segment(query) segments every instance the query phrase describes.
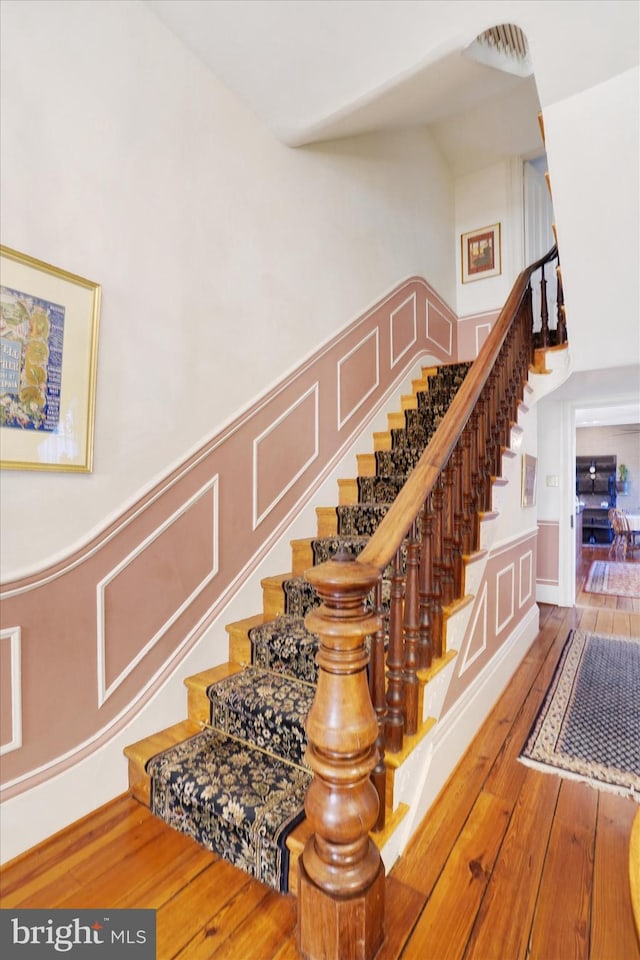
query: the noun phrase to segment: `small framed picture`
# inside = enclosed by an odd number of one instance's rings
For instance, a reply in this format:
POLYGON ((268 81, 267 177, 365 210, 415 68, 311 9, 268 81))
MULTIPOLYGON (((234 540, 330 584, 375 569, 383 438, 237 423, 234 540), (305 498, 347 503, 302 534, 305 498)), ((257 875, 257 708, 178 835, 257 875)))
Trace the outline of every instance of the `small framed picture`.
POLYGON ((535 506, 536 494, 537 458, 528 454, 523 454, 522 459, 522 507, 535 506))
POLYGON ((501 275, 501 232, 500 223, 489 226, 469 232, 461 235, 461 248, 462 282, 465 283, 480 279, 501 275))

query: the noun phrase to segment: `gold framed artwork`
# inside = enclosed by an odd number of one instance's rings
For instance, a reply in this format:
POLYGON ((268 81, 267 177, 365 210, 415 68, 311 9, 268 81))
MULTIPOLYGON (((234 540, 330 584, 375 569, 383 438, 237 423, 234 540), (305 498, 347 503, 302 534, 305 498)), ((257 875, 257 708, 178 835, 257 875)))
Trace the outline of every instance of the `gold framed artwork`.
POLYGON ((461 235, 461 248, 462 282, 465 283, 501 274, 501 226, 499 222, 490 226, 468 232, 461 235))
POLYGON ((528 454, 522 454, 522 507, 535 506, 536 494, 537 468, 537 458, 528 454))
POLYGON ((98 284, 4 246, 0 246, 0 468, 11 469, 88 472, 92 470, 98 333, 101 288, 98 284))

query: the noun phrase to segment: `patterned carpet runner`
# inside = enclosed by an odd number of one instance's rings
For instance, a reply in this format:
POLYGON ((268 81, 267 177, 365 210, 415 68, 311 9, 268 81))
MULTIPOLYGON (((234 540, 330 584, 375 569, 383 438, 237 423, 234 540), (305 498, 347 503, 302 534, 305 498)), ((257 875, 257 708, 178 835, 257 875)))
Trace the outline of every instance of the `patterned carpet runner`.
POLYGON ((584 587, 585 592, 633 598, 640 598, 640 564, 634 563, 595 561, 591 566, 584 587))
POLYGON ((520 758, 527 765, 632 797, 640 801, 640 637, 606 636, 577 630, 570 633, 550 686, 520 758))
POLYGON ((273 888, 283 892, 287 891, 289 861, 286 838, 303 816, 304 797, 312 775, 254 747, 212 729, 205 730, 151 760, 148 766, 152 784, 151 810, 167 823, 273 888))
MULTIPOLYGON (((285 613, 250 630, 252 665, 212 685, 207 692, 210 702, 210 727, 152 758, 146 766, 151 779, 151 807, 156 816, 278 891, 287 891, 289 860, 286 839, 304 815, 304 797, 312 776, 304 760, 306 744, 305 720, 316 689, 318 638, 305 628, 304 616, 320 602, 314 588, 303 577, 291 577, 282 583, 285 613)), ((406 430, 392 430, 392 450, 376 452, 377 476, 358 479, 359 503, 336 508, 338 536, 312 540, 313 564, 324 563, 343 546, 353 557, 359 554, 398 494, 471 365, 457 364, 439 368, 424 396, 418 393, 419 410, 405 411, 406 430)), ((388 570, 383 579, 383 604, 388 603, 388 570)), ((401 560, 406 564, 406 549, 401 560)))
POLYGON ((315 688, 312 684, 275 672, 254 667, 249 667, 212 685, 207 691, 211 704, 211 725, 223 732, 257 746, 293 763, 303 765, 306 746, 305 720, 313 699, 315 688))

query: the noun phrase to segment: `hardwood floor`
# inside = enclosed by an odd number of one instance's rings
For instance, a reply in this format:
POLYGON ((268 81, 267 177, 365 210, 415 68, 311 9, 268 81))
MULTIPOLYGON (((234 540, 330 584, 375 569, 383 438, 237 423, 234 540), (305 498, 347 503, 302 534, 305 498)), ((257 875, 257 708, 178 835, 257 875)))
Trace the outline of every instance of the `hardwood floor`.
MULTIPOLYGON (((516 759, 546 690, 570 627, 640 636, 640 601, 584 593, 581 586, 592 559, 606 559, 606 550, 585 550, 577 580, 576 607, 569 609, 541 605, 541 630, 525 659, 387 880, 387 936, 378 960, 517 960, 530 957, 536 960, 640 960, 631 907, 628 874, 629 834, 637 806, 633 801, 525 767, 516 759)), ((156 908, 158 959, 229 958, 236 960, 293 960, 295 956, 296 899, 272 892, 161 823, 135 801, 125 795, 2 868, 1 907, 156 908)))

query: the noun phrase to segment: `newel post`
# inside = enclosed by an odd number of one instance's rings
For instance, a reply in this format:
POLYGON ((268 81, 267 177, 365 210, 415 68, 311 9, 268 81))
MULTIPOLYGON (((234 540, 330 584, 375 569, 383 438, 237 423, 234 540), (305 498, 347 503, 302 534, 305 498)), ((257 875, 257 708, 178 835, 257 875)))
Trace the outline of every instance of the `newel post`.
POLYGON ((312 833, 299 862, 298 913, 298 948, 305 960, 372 960, 384 940, 384 870, 378 849, 368 835, 375 825, 378 812, 378 796, 369 776, 376 765, 378 724, 368 689, 366 636, 374 636, 379 626, 379 616, 365 608, 365 599, 378 580, 378 569, 337 554, 333 560, 307 571, 304 576, 313 584, 323 603, 306 617, 306 626, 321 638, 317 657, 319 672, 316 693, 306 724, 308 743, 306 758, 315 775, 306 795, 305 810, 312 833))

